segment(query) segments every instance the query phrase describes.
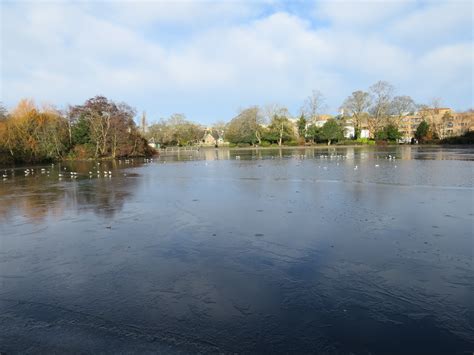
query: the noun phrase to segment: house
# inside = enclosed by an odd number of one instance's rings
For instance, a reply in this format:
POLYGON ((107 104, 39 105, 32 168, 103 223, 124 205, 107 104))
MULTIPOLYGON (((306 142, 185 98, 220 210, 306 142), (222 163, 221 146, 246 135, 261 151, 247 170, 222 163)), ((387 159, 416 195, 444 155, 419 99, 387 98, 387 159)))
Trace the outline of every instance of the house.
MULTIPOLYGON (((344 133, 344 137, 348 139, 353 139, 355 136, 355 124, 354 119, 353 117, 343 116, 341 115, 343 122, 344 133)), ((361 129, 359 133, 359 137, 357 138, 370 138, 370 132, 368 128, 367 120, 364 116, 364 118, 361 123, 361 129)))
POLYGON ((363 128, 362 130, 361 128, 360 134, 360 138, 364 138, 366 139, 370 138, 370 133, 369 129, 363 128))
POLYGON ((324 126, 324 125, 329 119, 334 118, 330 115, 326 114, 322 114, 315 117, 314 117, 313 121, 315 125, 315 126, 320 127, 324 126))
POLYGON ((408 115, 401 118, 398 126, 399 130, 402 134, 404 141, 410 141, 415 135, 417 128, 422 121, 426 121, 430 126, 431 130, 441 139, 452 136, 459 136, 470 130, 474 129, 474 112, 457 113, 449 108, 436 108, 434 109, 423 109, 413 115, 408 115))
POLYGON ((201 145, 203 146, 212 147, 216 147, 224 145, 228 144, 224 141, 223 137, 223 132, 218 132, 217 130, 210 128, 206 128, 204 135, 201 141, 201 145))

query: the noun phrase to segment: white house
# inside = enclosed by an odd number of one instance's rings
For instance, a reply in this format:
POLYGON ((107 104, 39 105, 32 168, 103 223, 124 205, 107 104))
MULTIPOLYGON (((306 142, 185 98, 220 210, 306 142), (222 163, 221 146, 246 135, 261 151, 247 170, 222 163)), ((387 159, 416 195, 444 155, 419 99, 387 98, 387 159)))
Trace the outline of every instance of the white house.
POLYGON ((345 125, 344 128, 344 137, 348 139, 352 139, 355 135, 355 130, 353 126, 351 125, 345 125))
POLYGON ((368 129, 361 129, 360 134, 360 138, 368 138, 366 139, 370 138, 370 133, 368 129))

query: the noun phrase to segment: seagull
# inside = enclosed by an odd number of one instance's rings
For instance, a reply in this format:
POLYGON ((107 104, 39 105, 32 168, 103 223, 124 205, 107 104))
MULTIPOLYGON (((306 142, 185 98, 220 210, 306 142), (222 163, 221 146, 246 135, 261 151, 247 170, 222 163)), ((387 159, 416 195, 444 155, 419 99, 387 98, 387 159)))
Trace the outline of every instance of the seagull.
POLYGON ((357 170, 358 168, 357 164, 354 168, 354 170, 357 170))

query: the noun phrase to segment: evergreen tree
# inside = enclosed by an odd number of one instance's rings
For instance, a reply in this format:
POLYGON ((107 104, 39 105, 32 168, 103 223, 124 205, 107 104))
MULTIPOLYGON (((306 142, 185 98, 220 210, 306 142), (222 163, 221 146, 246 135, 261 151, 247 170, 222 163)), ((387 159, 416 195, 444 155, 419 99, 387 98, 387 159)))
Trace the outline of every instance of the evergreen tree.
POLYGON ((328 141, 328 145, 330 145, 332 141, 342 139, 344 136, 343 132, 343 128, 339 125, 337 121, 333 119, 330 119, 326 121, 321 130, 321 136, 323 139, 328 141))
POLYGON ((304 115, 304 113, 303 112, 297 122, 298 132, 299 137, 301 138, 305 138, 306 136, 306 129, 307 121, 304 115))
POLYGON ((429 125, 424 119, 418 126, 415 133, 415 137, 419 142, 423 142, 423 140, 425 140, 428 135, 429 131, 429 125))

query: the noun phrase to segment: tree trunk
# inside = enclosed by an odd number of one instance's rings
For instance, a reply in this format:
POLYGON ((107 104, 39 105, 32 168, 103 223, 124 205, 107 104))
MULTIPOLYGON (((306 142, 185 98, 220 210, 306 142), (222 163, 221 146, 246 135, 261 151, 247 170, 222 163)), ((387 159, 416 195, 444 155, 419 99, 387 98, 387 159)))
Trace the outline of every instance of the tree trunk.
POLYGON ((283 125, 281 125, 279 137, 279 143, 278 143, 281 148, 282 143, 283 131, 283 125))
POLYGON ((115 160, 116 154, 117 140, 116 133, 114 133, 113 141, 112 152, 112 158, 114 158, 115 160))

